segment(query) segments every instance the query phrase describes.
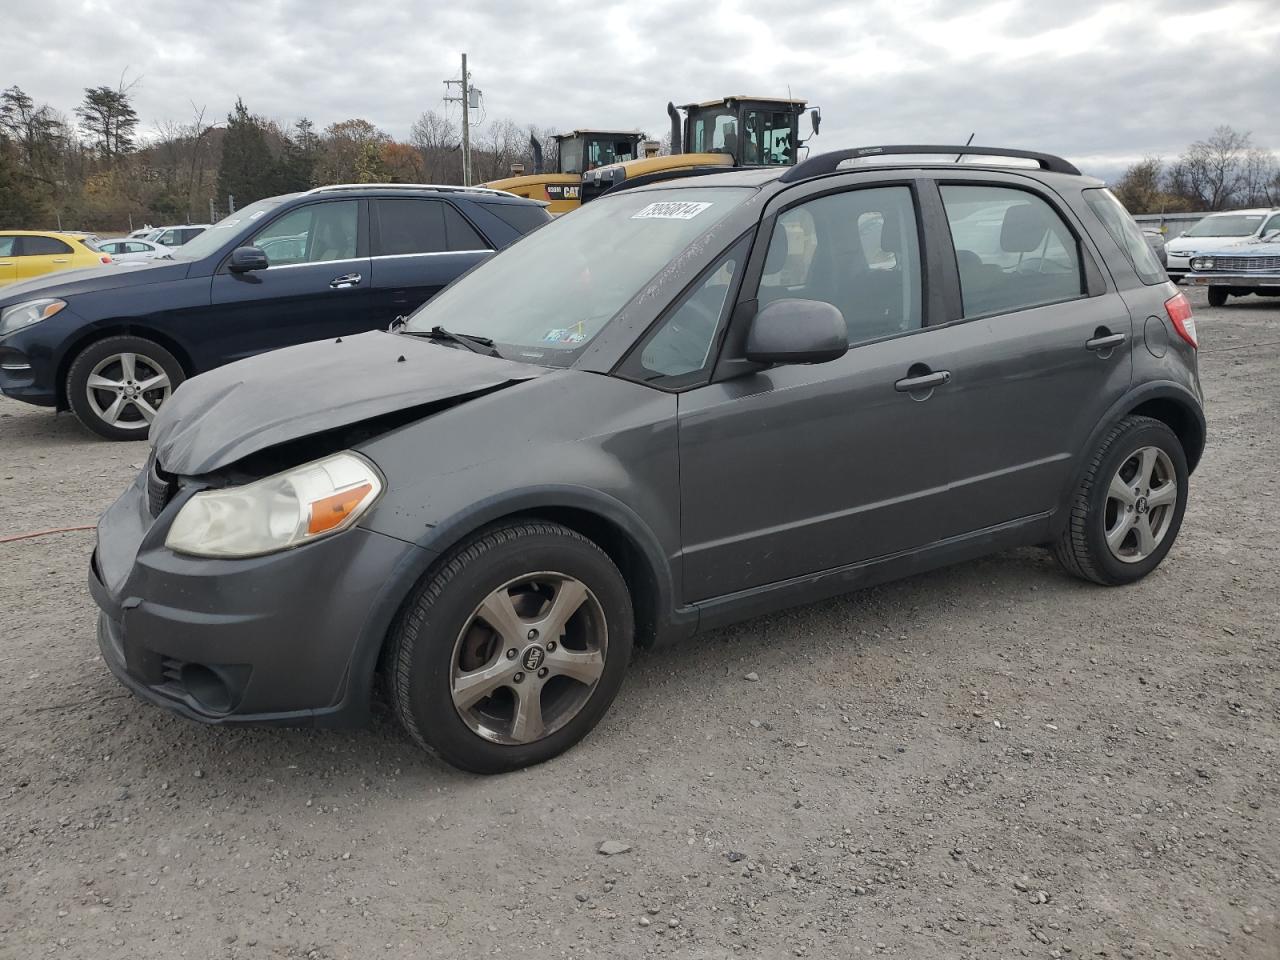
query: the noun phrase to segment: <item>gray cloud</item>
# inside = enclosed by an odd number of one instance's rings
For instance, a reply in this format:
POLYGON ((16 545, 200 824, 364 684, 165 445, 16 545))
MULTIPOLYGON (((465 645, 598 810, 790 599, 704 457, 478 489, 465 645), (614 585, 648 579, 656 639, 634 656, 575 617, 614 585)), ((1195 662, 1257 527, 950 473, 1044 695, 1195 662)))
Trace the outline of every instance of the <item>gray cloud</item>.
POLYGON ((1271 102, 1280 87, 1280 23, 1269 0, 1219 4, 1194 0, 1076 0, 1068 6, 1029 0, 869 0, 856 4, 831 0, 750 0, 697 5, 676 2, 586 4, 557 0, 521 5, 504 0, 472 0, 465 5, 426 3, 351 4, 348 0, 224 0, 215 4, 117 4, 8 0, 0 46, 0 86, 17 85, 69 114, 87 86, 141 76, 134 96, 145 127, 190 116, 192 102, 217 119, 241 96, 253 112, 286 121, 305 114, 321 125, 359 115, 402 138, 422 110, 441 110, 442 80, 458 76, 458 51, 469 51, 475 83, 485 92, 484 116, 547 127, 600 126, 640 127, 656 137, 665 129, 664 104, 743 92, 803 96, 823 106, 825 126, 815 149, 870 143, 958 141, 975 131, 979 142, 1054 150, 1106 174, 1144 153, 1172 156, 1222 122, 1253 133, 1256 141, 1280 149, 1280 122, 1271 102))

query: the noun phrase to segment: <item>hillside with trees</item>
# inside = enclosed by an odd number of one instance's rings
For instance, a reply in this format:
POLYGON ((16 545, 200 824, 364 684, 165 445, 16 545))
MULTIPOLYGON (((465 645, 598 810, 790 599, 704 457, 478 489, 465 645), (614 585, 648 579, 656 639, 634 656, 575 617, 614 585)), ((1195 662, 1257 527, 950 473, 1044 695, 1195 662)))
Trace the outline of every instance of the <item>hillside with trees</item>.
MULTIPOLYGON (((431 110, 415 120, 409 142, 399 142, 364 118, 351 118, 319 129, 305 116, 287 124, 258 115, 239 97, 225 117, 211 117, 206 109, 193 107, 189 121, 161 121, 147 134, 133 105, 132 84, 86 88, 84 99, 68 114, 38 101, 16 85, 0 91, 0 226, 12 228, 122 231, 148 223, 206 222, 264 197, 336 182, 462 182, 459 123, 431 110)), ((548 156, 555 156, 550 133, 504 120, 490 120, 472 131, 473 165, 478 182, 505 176, 517 161, 532 169, 528 138, 538 135, 548 156)))
POLYGON ((1111 189, 1132 214, 1215 211, 1255 207, 1280 206, 1280 164, 1272 151, 1254 144, 1250 134, 1238 132, 1228 126, 1219 126, 1208 139, 1195 141, 1174 161, 1167 163, 1157 157, 1148 157, 1130 167, 1111 189))

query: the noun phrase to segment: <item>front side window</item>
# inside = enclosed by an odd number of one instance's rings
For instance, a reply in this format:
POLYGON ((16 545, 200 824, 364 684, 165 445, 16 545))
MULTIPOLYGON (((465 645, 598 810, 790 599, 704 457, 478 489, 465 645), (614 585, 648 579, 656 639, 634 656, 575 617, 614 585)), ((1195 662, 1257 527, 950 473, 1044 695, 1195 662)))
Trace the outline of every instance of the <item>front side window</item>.
POLYGON ((1280 213, 1269 219, 1260 232, 1260 236, 1265 237, 1275 231, 1280 231, 1280 213))
POLYGON ((779 214, 772 234, 757 297, 761 307, 777 299, 794 298, 823 301, 834 305, 844 317, 851 345, 920 328, 922 321, 922 282, 920 248, 912 191, 906 187, 881 187, 822 196, 779 214))
POLYGON ((356 257, 358 228, 358 200, 346 200, 308 204, 288 212, 253 237, 250 244, 263 250, 271 267, 352 259, 356 257))
POLYGON ((795 116, 790 113, 759 110, 751 110, 746 113, 742 160, 743 164, 789 165, 795 162, 794 135, 795 116))
POLYGON ((505 357, 554 366, 569 366, 605 325, 681 252, 752 195, 752 189, 733 187, 636 190, 598 199, 567 216, 552 221, 456 281, 409 318, 408 332, 425 332, 438 325, 455 332, 491 338, 505 357))
POLYGON ((1108 189, 1088 189, 1083 192, 1085 199, 1114 241, 1125 253, 1140 279, 1148 285, 1164 282, 1167 278, 1165 271, 1141 230, 1119 201, 1108 189))
POLYGON ((74 253, 70 246, 54 237, 34 236, 21 237, 20 256, 59 256, 74 253))
POLYGON ((16 238, 11 236, 0 236, 0 257, 8 257, 14 255, 14 250, 16 238))
POLYGON ((1084 285, 1077 240, 1057 213, 1044 199, 1027 191, 1005 187, 942 185, 941 192, 955 250, 965 317, 1010 312, 1083 296, 1084 285))

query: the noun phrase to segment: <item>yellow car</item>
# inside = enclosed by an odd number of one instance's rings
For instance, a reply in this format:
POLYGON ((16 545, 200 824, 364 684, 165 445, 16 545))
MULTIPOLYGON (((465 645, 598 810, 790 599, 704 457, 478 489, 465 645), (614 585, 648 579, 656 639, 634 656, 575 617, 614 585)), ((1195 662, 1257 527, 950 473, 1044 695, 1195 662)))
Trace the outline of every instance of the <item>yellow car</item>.
POLYGON ((93 248, 92 242, 74 234, 59 232, 1 231, 0 236, 0 286, 29 279, 60 270, 99 266, 112 263, 111 256, 93 248))

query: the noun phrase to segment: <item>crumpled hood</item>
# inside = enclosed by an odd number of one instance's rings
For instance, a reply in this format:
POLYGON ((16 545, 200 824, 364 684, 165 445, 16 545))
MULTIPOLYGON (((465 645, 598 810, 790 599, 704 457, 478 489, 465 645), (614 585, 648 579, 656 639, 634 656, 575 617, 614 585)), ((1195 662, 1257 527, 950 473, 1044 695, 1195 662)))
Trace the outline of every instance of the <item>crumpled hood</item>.
POLYGON ((187 381, 166 401, 151 428, 150 439, 163 470, 184 475, 200 475, 223 467, 268 447, 397 411, 479 393, 551 372, 548 368, 481 355, 405 335, 373 332, 332 340, 319 341, 269 352, 227 365, 187 381))
POLYGON ((192 264, 186 261, 152 260, 153 261, 128 262, 54 272, 0 287, 0 307, 28 300, 46 297, 68 298, 89 293, 96 293, 119 288, 170 281, 185 278, 192 264))

